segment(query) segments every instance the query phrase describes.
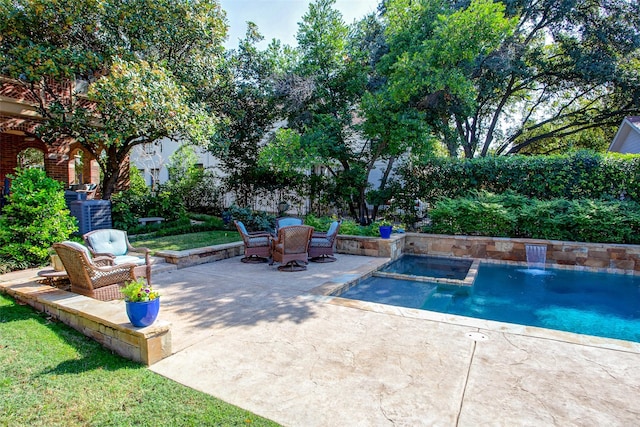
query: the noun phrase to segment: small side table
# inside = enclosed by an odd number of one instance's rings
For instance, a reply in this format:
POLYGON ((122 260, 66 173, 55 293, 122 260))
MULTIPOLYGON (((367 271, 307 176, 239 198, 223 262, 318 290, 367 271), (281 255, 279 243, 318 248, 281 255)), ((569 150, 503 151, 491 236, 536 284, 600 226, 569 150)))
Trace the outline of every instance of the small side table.
POLYGON ((49 285, 55 287, 62 289, 68 289, 70 285, 68 283, 68 276, 66 271, 59 271, 52 269, 46 269, 38 272, 37 275, 41 277, 48 282, 49 285))

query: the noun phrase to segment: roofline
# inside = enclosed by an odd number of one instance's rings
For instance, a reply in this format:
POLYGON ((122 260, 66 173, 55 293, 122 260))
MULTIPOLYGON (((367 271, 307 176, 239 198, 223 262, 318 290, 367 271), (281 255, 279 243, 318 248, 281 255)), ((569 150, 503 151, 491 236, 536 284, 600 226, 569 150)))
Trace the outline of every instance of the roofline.
MULTIPOLYGON (((626 116, 623 120, 616 133, 607 151, 611 152, 613 147, 617 143, 619 138, 625 126, 629 126, 632 131, 633 129, 636 133, 640 134, 640 127, 630 120, 629 120, 631 116, 626 116)), ((640 116, 632 116, 635 117, 640 117, 640 116)))

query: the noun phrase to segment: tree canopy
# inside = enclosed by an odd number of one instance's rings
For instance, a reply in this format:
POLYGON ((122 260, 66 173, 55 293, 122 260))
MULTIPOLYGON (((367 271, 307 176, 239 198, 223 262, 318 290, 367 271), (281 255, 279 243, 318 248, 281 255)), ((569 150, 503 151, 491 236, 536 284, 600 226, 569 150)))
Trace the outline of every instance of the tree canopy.
POLYGON ((595 128, 609 128, 620 123, 623 117, 640 112, 639 58, 640 36, 639 4, 625 0, 591 1, 511 1, 495 2, 480 0, 468 2, 389 0, 384 3, 382 18, 386 24, 389 52, 384 61, 396 98, 417 106, 426 113, 427 120, 454 157, 461 147, 466 156, 509 153, 517 153, 532 145, 540 145, 595 128))
POLYGON ((226 33, 225 16, 217 1, 169 0, 137 0, 129 1, 107 0, 3 0, 0 6, 2 44, 0 48, 0 73, 14 78, 39 100, 39 112, 46 120, 38 130, 45 142, 55 146, 71 137, 96 158, 103 172, 102 193, 104 198, 109 198, 120 179, 129 176, 120 170, 132 147, 164 137, 182 138, 200 144, 209 144, 215 128, 214 114, 199 102, 201 92, 216 81, 216 66, 223 51, 221 45, 226 33), (72 83, 85 80, 90 85, 87 93, 72 83))
POLYGON ((365 222, 370 221, 368 209, 391 198, 389 183, 398 164, 441 154, 466 157, 516 154, 544 154, 580 148, 603 149, 624 116, 640 114, 640 6, 637 1, 519 0, 382 0, 377 12, 351 24, 345 23, 333 0, 313 0, 298 26, 297 46, 283 46, 275 40, 263 52, 256 47, 263 37, 252 22, 238 48, 226 52, 221 45, 226 33, 225 16, 217 0, 0 0, 0 73, 14 78, 40 100, 40 110, 46 121, 40 129, 43 140, 54 145, 72 137, 97 158, 103 171, 103 197, 108 197, 122 175, 120 168, 133 146, 169 136, 206 146, 220 159, 227 190, 234 192, 241 203, 248 206, 250 197, 286 187, 305 190, 314 208, 331 206, 365 222), (91 83, 86 93, 59 83, 81 80, 91 83))

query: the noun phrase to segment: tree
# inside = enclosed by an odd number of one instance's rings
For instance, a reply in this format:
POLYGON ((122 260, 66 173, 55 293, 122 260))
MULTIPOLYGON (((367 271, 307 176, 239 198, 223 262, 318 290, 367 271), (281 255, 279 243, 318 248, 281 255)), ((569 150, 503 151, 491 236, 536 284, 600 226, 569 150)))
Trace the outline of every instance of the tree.
POLYGON ((496 154, 521 152, 526 147, 554 139, 558 141, 583 131, 619 124, 623 117, 640 111, 640 80, 638 76, 640 37, 639 4, 625 0, 595 1, 551 1, 495 2, 476 0, 470 2, 389 0, 386 4, 384 19, 390 47, 385 63, 397 98, 425 111, 427 121, 446 144, 451 156, 457 156, 461 146, 466 156, 487 155, 492 148, 496 154))
POLYGON ((472 156, 474 141, 464 141, 464 132, 460 133, 463 124, 461 120, 473 114, 477 89, 474 85, 474 75, 476 64, 497 48, 510 33, 515 23, 504 16, 504 5, 488 0, 474 0, 466 7, 457 9, 446 0, 429 2, 412 2, 408 0, 392 0, 387 3, 384 17, 389 45, 389 52, 382 61, 384 72, 388 74, 391 92, 395 100, 416 106, 426 113, 425 118, 445 143, 451 155, 456 155, 461 144, 467 156, 472 156), (458 132, 453 131, 452 127, 458 128, 458 132))
MULTIPOLYGON (((494 102, 505 106, 504 110, 496 108, 490 113, 493 121, 506 113, 513 99, 524 99, 517 104, 521 111, 515 126, 509 128, 506 137, 499 141, 496 152, 512 154, 545 140, 563 138, 586 131, 618 126, 624 117, 640 113, 640 23, 637 18, 640 11, 639 3, 622 0, 602 1, 570 1, 559 4, 549 1, 528 3, 522 8, 519 24, 514 38, 504 45, 501 51, 521 52, 520 57, 511 58, 512 63, 521 64, 507 75, 509 82, 494 102), (550 45, 546 40, 554 40, 550 45)), ((491 143, 491 133, 487 132, 482 150, 486 153, 491 143)))
POLYGON ((245 39, 241 40, 237 49, 228 51, 220 68, 220 78, 206 98, 206 102, 218 113, 221 119, 217 134, 218 142, 228 148, 217 155, 221 161, 220 167, 225 174, 224 182, 227 189, 235 193, 239 203, 244 206, 249 205, 249 200, 260 193, 271 194, 274 189, 282 186, 283 182, 280 178, 258 164, 258 155, 260 143, 275 125, 280 113, 274 94, 274 83, 278 69, 277 64, 282 54, 282 47, 274 40, 264 52, 255 47, 263 38, 255 24, 248 22, 245 39))
POLYGON ((0 50, 0 73, 16 78, 39 103, 39 112, 46 119, 38 131, 45 142, 57 147, 71 137, 96 158, 103 172, 102 192, 106 200, 117 187, 118 181, 129 172, 123 168, 131 147, 165 137, 187 139, 199 144, 208 144, 212 136, 215 123, 209 111, 199 104, 200 88, 206 87, 215 79, 217 62, 222 50, 220 44, 225 34, 224 15, 216 1, 158 0, 136 0, 129 2, 109 0, 18 0, 3 2, 0 6, 0 27, 3 38, 0 50), (90 83, 87 95, 70 83, 84 80, 90 83))
POLYGON ((319 194, 327 189, 327 185, 334 184, 329 191, 335 197, 333 202, 338 205, 344 203, 355 218, 364 209, 364 198, 358 198, 358 186, 366 185, 362 164, 356 157, 350 139, 353 134, 353 110, 366 83, 366 76, 358 63, 353 61, 347 46, 349 29, 342 19, 342 15, 333 8, 334 0, 318 0, 310 4, 307 12, 300 23, 297 35, 298 45, 296 53, 289 62, 290 67, 278 83, 278 94, 284 106, 288 127, 296 133, 281 132, 271 146, 279 145, 283 150, 267 149, 262 155, 262 164, 270 166, 273 171, 277 165, 290 160, 308 171, 315 165, 321 165, 334 178, 330 184, 320 176, 311 176, 311 190, 312 204, 316 203, 319 194), (288 144, 283 144, 288 138, 298 144, 299 149, 294 152, 286 149, 288 144))
POLYGON ((297 55, 290 61, 290 71, 282 78, 278 87, 288 119, 288 129, 280 131, 267 147, 261 151, 261 163, 273 170, 289 172, 311 170, 310 193, 312 209, 329 206, 347 210, 351 216, 366 224, 376 217, 378 205, 389 199, 387 185, 396 160, 412 150, 417 153, 431 150, 427 129, 423 115, 413 107, 392 99, 387 80, 377 69, 380 59, 387 50, 383 27, 373 14, 350 26, 344 23, 339 12, 333 9, 334 1, 318 0, 310 5, 299 26, 297 55), (382 177, 378 183, 371 183, 370 178, 374 169, 382 169, 382 177), (367 202, 374 203, 373 212, 369 211, 367 202))
POLYGON ((368 184, 369 165, 374 165, 367 157, 370 147, 358 127, 359 103, 367 85, 367 64, 362 50, 358 50, 348 26, 343 22, 341 14, 333 8, 334 0, 319 0, 311 4, 299 25, 297 54, 291 59, 289 72, 279 81, 278 90, 284 106, 290 132, 280 132, 272 144, 261 153, 263 163, 273 168, 286 163, 297 164, 297 171, 317 169, 327 172, 332 179, 313 173, 310 178, 312 205, 317 205, 324 193, 329 195, 323 203, 346 209, 354 217, 368 222, 369 215, 366 209, 366 191, 368 184), (295 144, 296 150, 291 149, 295 144))

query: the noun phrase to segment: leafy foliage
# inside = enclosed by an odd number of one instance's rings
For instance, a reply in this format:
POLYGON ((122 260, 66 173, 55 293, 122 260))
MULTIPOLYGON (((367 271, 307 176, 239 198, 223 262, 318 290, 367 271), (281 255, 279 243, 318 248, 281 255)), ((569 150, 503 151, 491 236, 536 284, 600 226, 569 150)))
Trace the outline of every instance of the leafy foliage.
POLYGON ((449 234, 486 235, 488 236, 507 237, 515 230, 516 216, 499 204, 480 201, 476 199, 460 198, 458 199, 441 199, 429 213, 432 223, 430 229, 432 233, 449 234))
POLYGON ((279 190, 291 188, 301 189, 300 176, 275 174, 258 162, 258 155, 261 143, 278 124, 280 108, 274 93, 274 81, 279 72, 278 61, 282 53, 281 45, 274 42, 264 51, 259 50, 255 45, 263 39, 254 23, 248 23, 246 35, 240 42, 239 47, 226 53, 220 67, 220 78, 206 97, 207 102, 212 110, 218 112, 223 119, 219 125, 216 140, 227 148, 218 155, 223 173, 222 181, 225 189, 235 194, 237 203, 244 206, 251 205, 257 197, 269 200, 279 190))
POLYGON ((402 170, 403 188, 408 197, 412 200, 419 199, 433 201, 441 197, 455 198, 466 195, 470 190, 485 190, 496 193, 501 193, 509 190, 522 195, 538 199, 620 199, 640 201, 640 157, 632 155, 605 155, 586 151, 582 151, 565 155, 492 157, 468 159, 434 158, 423 164, 408 166, 402 170))
POLYGON ((9 197, 9 203, 4 207, 3 214, 0 218, 0 258, 12 261, 8 263, 18 266, 39 266, 45 264, 49 257, 49 249, 53 243, 68 239, 70 235, 78 229, 76 219, 70 215, 65 203, 62 183, 47 177, 44 170, 33 168, 18 171, 12 181, 12 191, 9 197))
MULTIPOLYGON (((273 231, 275 228, 275 216, 272 215, 265 212, 255 211, 249 208, 241 208, 236 205, 231 205, 223 214, 224 216, 230 219, 230 221, 237 220, 242 222, 249 231, 273 231)), ((228 226, 233 227, 233 223, 231 221, 228 226)))
POLYGON ((92 0, 64 1, 19 0, 1 3, 0 12, 3 39, 0 48, 0 73, 12 77, 38 101, 38 111, 46 119, 37 131, 46 143, 58 148, 68 138, 73 138, 98 161, 102 172, 102 197, 107 200, 116 188, 122 185, 121 169, 132 146, 151 142, 162 137, 180 137, 201 144, 209 144, 215 128, 214 116, 199 103, 199 93, 216 80, 216 65, 225 31, 224 16, 217 1, 156 0, 136 0, 128 2, 92 0), (88 95, 72 88, 75 80, 89 82, 88 95))
POLYGON ((454 199, 441 198, 430 211, 431 225, 425 228, 425 231, 444 234, 453 234, 516 237, 573 241, 632 244, 640 244, 640 204, 632 201, 605 201, 582 199, 569 200, 565 199, 538 200, 526 198, 509 193, 498 195, 481 191, 472 197, 463 197, 454 199))
POLYGON ((126 301, 131 302, 146 302, 157 299, 161 296, 158 291, 154 291, 151 285, 147 283, 146 278, 138 278, 127 283, 126 286, 121 289, 121 291, 124 296, 126 301))
MULTIPOLYGON (((390 0, 383 3, 382 13, 389 49, 381 61, 385 66, 383 74, 388 76, 395 99, 416 106, 425 113, 427 122, 445 144, 451 156, 457 157, 461 147, 466 157, 485 156, 492 152, 513 154, 524 150, 544 153, 558 150, 563 138, 595 129, 607 129, 607 140, 613 136, 612 129, 625 116, 638 114, 640 90, 637 67, 640 53, 640 24, 637 18, 640 8, 638 2, 615 0, 605 2, 581 1, 499 1, 474 0, 470 2, 390 0)), ((575 144, 579 137, 563 144, 575 144)))
POLYGON ((117 193, 112 196, 112 220, 115 228, 126 230, 130 233, 134 233, 142 231, 152 231, 160 227, 156 225, 139 226, 138 219, 144 217, 163 217, 166 222, 183 221, 189 222, 186 216, 186 210, 181 197, 166 189, 162 189, 154 195, 146 185, 139 170, 132 166, 129 173, 132 184, 128 190, 117 193))
POLYGON ((189 145, 182 145, 170 158, 167 166, 169 173, 169 180, 160 187, 160 191, 172 194, 189 212, 212 213, 220 214, 222 210, 222 190, 215 175, 212 171, 197 166, 198 159, 193 147, 189 145))
POLYGON ((423 116, 413 107, 394 101, 390 95, 384 79, 377 71, 377 64, 385 47, 382 24, 371 15, 351 26, 345 24, 340 13, 334 9, 335 0, 318 0, 310 4, 297 33, 298 47, 291 59, 285 73, 278 81, 277 94, 281 97, 289 128, 280 130, 260 154, 260 164, 274 172, 289 173, 313 170, 309 183, 310 204, 314 213, 323 214, 330 208, 341 213, 347 213, 362 223, 368 223, 372 219, 366 205, 372 171, 377 168, 385 169, 377 188, 384 191, 397 158, 412 148, 416 153, 427 151, 430 145, 423 116))

